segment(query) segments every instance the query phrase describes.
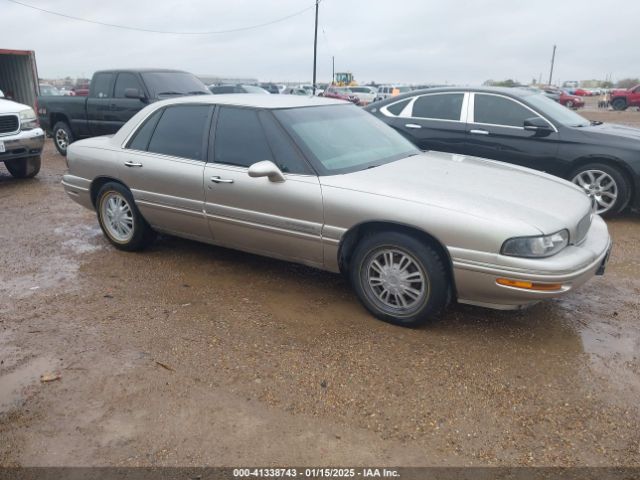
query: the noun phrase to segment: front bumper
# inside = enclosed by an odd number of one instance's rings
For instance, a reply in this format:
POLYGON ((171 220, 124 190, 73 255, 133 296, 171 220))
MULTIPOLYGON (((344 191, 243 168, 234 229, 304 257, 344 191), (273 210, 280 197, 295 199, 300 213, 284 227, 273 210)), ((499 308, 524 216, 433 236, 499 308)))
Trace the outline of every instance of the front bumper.
POLYGON ((595 216, 589 231, 581 244, 568 247, 556 255, 542 259, 515 259, 509 256, 509 266, 497 265, 461 257, 459 252, 452 252, 454 274, 459 302, 500 309, 515 309, 525 307, 544 299, 558 297, 580 286, 597 274, 602 274, 611 248, 611 240, 605 223, 599 216, 595 216), (546 285, 559 285, 552 290, 533 290, 497 284, 498 278, 546 285))
POLYGON ((0 136, 0 141, 4 146, 4 152, 0 152, 0 161, 10 160, 11 159, 38 156, 41 154, 44 144, 45 138, 44 131, 40 128, 29 130, 25 130, 13 135, 0 136))

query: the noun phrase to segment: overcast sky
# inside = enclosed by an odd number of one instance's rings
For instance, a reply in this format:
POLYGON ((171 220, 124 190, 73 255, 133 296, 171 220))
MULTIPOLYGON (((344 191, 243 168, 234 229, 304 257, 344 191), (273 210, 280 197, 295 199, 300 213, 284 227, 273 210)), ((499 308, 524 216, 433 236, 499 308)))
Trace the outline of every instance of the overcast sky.
MULTIPOLYGON (((320 5, 318 41, 318 81, 329 81, 331 77, 331 56, 335 55, 337 71, 351 71, 359 82, 388 82, 477 84, 489 79, 513 78, 528 83, 533 77, 547 79, 553 43, 558 45, 554 81, 580 80, 610 76, 614 79, 640 75, 640 2, 636 0, 617 0, 613 10, 607 2, 527 0, 323 0, 320 5)), ((314 12, 312 8, 302 14, 272 25, 241 32, 213 35, 178 35, 137 32, 96 25, 59 17, 0 0, 0 48, 35 49, 40 77, 89 76, 97 69, 128 67, 160 67, 184 69, 197 74, 257 78, 263 81, 311 81, 312 73, 314 12)), ((93 20, 148 29, 192 32, 225 30, 263 23, 295 13, 313 4, 314 0, 109 0, 20 0, 39 7, 93 20)))

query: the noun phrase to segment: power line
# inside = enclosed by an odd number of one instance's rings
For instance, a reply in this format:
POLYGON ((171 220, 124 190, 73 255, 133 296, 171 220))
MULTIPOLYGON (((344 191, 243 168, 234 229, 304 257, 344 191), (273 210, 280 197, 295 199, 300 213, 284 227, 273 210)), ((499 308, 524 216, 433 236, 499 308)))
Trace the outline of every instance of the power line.
POLYGON ((248 26, 225 30, 193 32, 170 31, 149 29, 103 22, 74 16, 49 10, 25 3, 15 0, 5 0, 8 2, 45 13, 73 20, 115 28, 149 33, 181 35, 210 35, 231 33, 250 30, 264 27, 281 22, 302 14, 316 7, 315 2, 311 5, 301 10, 286 16, 267 22, 248 26))

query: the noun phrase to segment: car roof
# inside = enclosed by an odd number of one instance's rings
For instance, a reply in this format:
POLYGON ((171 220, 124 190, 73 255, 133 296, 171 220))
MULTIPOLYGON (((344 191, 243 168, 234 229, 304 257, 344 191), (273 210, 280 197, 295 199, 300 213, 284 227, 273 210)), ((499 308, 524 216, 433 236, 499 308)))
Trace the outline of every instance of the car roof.
POLYGON ((351 103, 341 100, 310 96, 267 95, 263 94, 252 94, 231 94, 187 96, 168 99, 157 103, 163 105, 169 105, 187 103, 201 103, 216 105, 227 105, 268 109, 277 109, 332 105, 342 105, 351 103))
POLYGON ((97 73, 118 73, 122 72, 141 73, 190 73, 185 71, 173 69, 155 68, 113 68, 115 69, 101 70, 94 72, 94 76, 97 73))
POLYGON ((394 103, 405 98, 408 98, 423 94, 432 93, 463 92, 490 93, 497 93, 513 97, 518 97, 520 98, 533 96, 534 95, 539 95, 535 92, 520 88, 494 87, 479 87, 460 86, 456 87, 442 87, 419 89, 404 93, 372 104, 370 106, 380 105, 394 103))

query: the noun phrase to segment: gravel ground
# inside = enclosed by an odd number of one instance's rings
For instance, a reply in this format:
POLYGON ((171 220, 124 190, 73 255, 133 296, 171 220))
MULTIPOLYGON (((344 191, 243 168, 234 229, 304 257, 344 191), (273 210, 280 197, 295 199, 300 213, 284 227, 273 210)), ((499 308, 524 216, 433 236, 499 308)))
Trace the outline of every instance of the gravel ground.
MULTIPOLYGON (((101 235, 94 214, 67 200, 59 182, 66 166, 48 142, 41 175, 30 181, 16 181, 0 166, 0 266, 0 466, 95 465, 433 465, 640 465, 640 278, 640 215, 630 214, 608 222, 615 246, 606 274, 560 300, 549 301, 520 312, 500 312, 454 305, 440 321, 412 331, 375 321, 360 306, 344 278, 308 268, 170 237, 161 237, 149 251, 131 254, 114 250, 101 235), (61 378, 42 383, 42 374, 61 378)), ((640 126, 640 112, 584 112, 586 116, 640 126)))

